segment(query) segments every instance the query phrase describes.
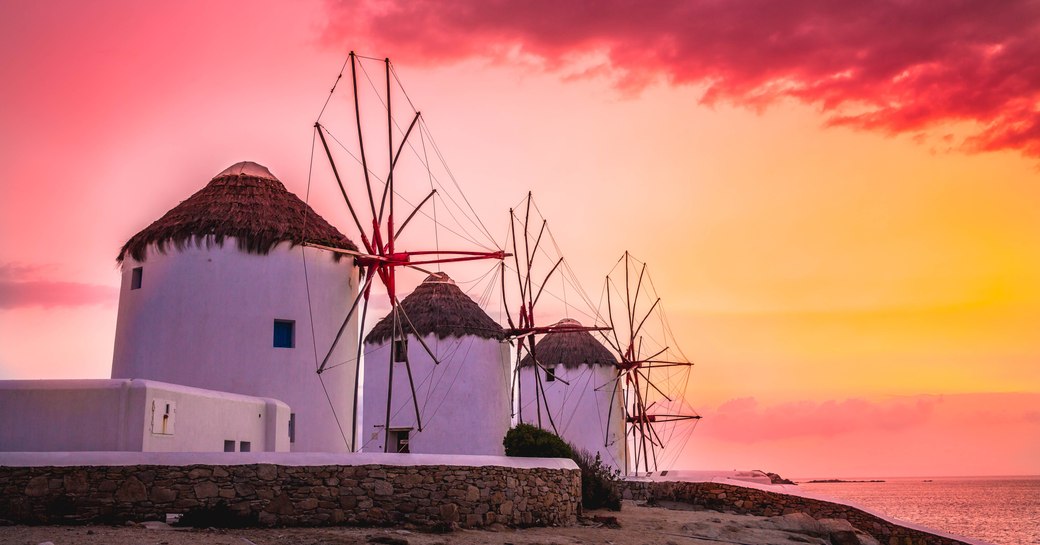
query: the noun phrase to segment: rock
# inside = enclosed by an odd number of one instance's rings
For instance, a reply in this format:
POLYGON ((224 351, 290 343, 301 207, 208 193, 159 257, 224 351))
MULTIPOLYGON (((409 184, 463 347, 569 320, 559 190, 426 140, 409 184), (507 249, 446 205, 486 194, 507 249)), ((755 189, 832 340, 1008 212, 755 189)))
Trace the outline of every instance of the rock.
POLYGON ((409 545, 409 541, 407 539, 386 535, 377 535, 369 537, 367 541, 370 543, 376 543, 386 545, 409 545))
POLYGON ((796 483, 788 479, 781 477, 779 474, 770 472, 764 472, 770 479, 772 484, 796 485, 796 483))
POLYGON ((140 526, 146 529, 151 530, 173 530, 172 526, 164 522, 158 521, 146 521, 141 523, 140 522, 140 526))
POLYGON ((854 531, 839 531, 830 533, 830 538, 832 545, 861 545, 860 541, 854 531))
POLYGON ((63 481, 65 492, 71 494, 80 494, 88 492, 89 488, 87 480, 87 475, 85 471, 74 471, 64 476, 63 481))
POLYGON ((295 515, 295 509, 288 494, 282 493, 277 496, 269 503, 265 509, 266 512, 272 513, 278 515, 295 515))
POLYGON ((374 488, 373 493, 378 496, 388 496, 393 494, 393 486, 388 482, 384 480, 375 480, 374 483, 374 488))
POLYGON ((197 499, 201 500, 206 498, 217 497, 219 490, 216 484, 210 481, 206 481, 196 484, 193 488, 197 499))
POLYGON ((133 476, 131 476, 123 482, 115 492, 115 496, 118 501, 125 502, 140 502, 144 501, 148 498, 146 487, 140 480, 133 476))
POLYGON ((827 518, 825 519, 819 519, 817 522, 820 528, 828 533, 849 532, 853 532, 856 530, 849 521, 844 519, 839 519, 827 518))
POLYGON ((257 477, 262 480, 267 481, 274 480, 277 476, 277 467, 273 465, 269 464, 260 464, 257 468, 257 477))
POLYGON ((177 490, 157 486, 153 486, 150 496, 151 501, 154 503, 167 503, 176 500, 177 496, 177 490))
POLYGON ((43 496, 47 494, 48 488, 48 480, 46 476, 39 476, 31 479, 28 483, 25 489, 25 494, 28 496, 43 496))
POLYGON ((513 512, 514 505, 512 501, 507 500, 503 502, 499 507, 499 513, 504 516, 511 516, 513 512))
POLYGON ((43 541, 45 542, 41 542, 38 544, 36 545, 55 545, 53 542, 49 541, 43 541))
POLYGON ((805 534, 822 537, 829 535, 829 530, 823 528, 818 521, 806 513, 798 512, 777 517, 773 517, 763 521, 763 527, 770 527, 779 530, 805 534))
POLYGON ((197 468, 189 470, 188 475, 189 479, 193 480, 197 480, 202 477, 208 477, 212 475, 212 470, 208 468, 197 468))
POLYGON ((452 503, 440 505, 440 512, 441 520, 448 523, 457 522, 459 519, 458 505, 452 503))

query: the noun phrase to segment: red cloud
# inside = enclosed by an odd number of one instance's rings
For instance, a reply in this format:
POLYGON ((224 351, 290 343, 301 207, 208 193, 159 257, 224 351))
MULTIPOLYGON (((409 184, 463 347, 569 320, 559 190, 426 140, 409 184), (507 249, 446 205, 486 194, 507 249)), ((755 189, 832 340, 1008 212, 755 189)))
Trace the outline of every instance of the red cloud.
POLYGON ((965 122, 976 128, 959 146, 966 151, 1016 150, 1027 156, 1040 157, 1040 24, 1040 6, 1032 0, 957 0, 939 3, 917 0, 871 2, 812 0, 665 1, 646 3, 617 0, 587 3, 534 0, 521 2, 329 0, 330 21, 325 37, 336 45, 362 46, 412 62, 439 63, 472 58, 510 59, 533 58, 549 70, 612 74, 618 86, 635 92, 653 81, 705 85, 704 103, 724 101, 757 109, 788 97, 822 108, 830 124, 891 133, 914 133, 947 124, 965 122))
POLYGON ((0 309, 6 309, 35 306, 49 307, 62 306, 67 307, 115 303, 117 296, 117 290, 109 286, 70 282, 46 280, 34 277, 44 268, 17 264, 0 264, 0 309))

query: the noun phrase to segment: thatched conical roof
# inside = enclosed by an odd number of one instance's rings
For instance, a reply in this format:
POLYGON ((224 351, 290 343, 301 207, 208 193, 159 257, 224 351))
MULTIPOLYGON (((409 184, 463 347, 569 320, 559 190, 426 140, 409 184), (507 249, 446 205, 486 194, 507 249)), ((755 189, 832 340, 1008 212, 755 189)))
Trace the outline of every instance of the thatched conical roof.
POLYGON ((119 252, 117 261, 121 262, 128 256, 138 261, 144 261, 151 244, 163 253, 171 245, 180 250, 193 241, 196 245, 211 242, 222 245, 226 237, 234 237, 240 249, 254 254, 266 254, 278 243, 287 241, 294 245, 309 242, 342 249, 357 250, 356 245, 285 187, 267 168, 252 162, 240 162, 219 173, 203 188, 176 206, 146 228, 129 239, 119 252))
MULTIPOLYGON (((547 334, 535 344, 535 352, 540 365, 547 366, 563 365, 569 368, 574 368, 584 364, 591 365, 614 366, 618 363, 613 353, 600 342, 588 331, 558 331, 547 334)), ((564 319, 555 324, 559 326, 582 326, 577 320, 569 319, 564 319)), ((520 366, 524 367, 533 366, 532 354, 527 354, 521 361, 520 366)))
MULTIPOLYGON (((402 331, 410 335, 416 333, 422 337, 435 333, 438 338, 473 336, 489 339, 505 339, 505 333, 502 327, 484 312, 477 303, 468 296, 444 273, 435 273, 430 275, 410 294, 399 303, 415 329, 414 333, 402 316, 402 331)), ((365 344, 377 344, 391 339, 394 327, 393 314, 390 313, 379 321, 364 339, 365 344)))

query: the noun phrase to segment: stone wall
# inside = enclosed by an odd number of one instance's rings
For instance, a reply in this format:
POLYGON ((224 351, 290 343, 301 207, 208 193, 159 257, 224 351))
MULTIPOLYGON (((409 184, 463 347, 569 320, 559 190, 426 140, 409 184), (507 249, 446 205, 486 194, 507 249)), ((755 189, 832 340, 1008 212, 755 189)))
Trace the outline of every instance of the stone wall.
POLYGON ((799 512, 808 514, 816 519, 846 519, 855 527, 870 534, 884 545, 970 545, 970 543, 899 525, 851 506, 804 497, 715 482, 648 482, 626 481, 623 485, 625 498, 652 501, 676 501, 718 511, 764 516, 776 516, 799 512))
POLYGON ((0 467, 0 519, 26 524, 115 523, 126 521, 165 520, 167 514, 212 509, 245 523, 263 526, 376 525, 411 523, 421 526, 449 526, 478 527, 496 523, 519 526, 538 525, 568 525, 576 522, 581 498, 579 470, 564 468, 432 465, 316 465, 296 466, 258 463, 246 465, 165 465, 0 467))

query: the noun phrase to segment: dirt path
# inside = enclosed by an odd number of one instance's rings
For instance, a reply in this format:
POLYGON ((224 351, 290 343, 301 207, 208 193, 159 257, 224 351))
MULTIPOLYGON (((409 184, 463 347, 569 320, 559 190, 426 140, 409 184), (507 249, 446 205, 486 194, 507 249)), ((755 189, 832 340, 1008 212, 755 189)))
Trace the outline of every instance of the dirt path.
POLYGON ((171 529, 162 525, 157 530, 141 526, 84 526, 76 527, 54 526, 18 526, 0 527, 0 544, 35 545, 49 541, 55 545, 347 545, 374 543, 394 545, 565 545, 588 544, 623 545, 717 545, 721 543, 755 545, 790 543, 829 545, 831 539, 785 523, 789 517, 769 518, 723 514, 712 511, 699 511, 640 506, 626 501, 621 512, 594 511, 586 513, 586 523, 570 527, 514 529, 502 527, 486 530, 464 530, 435 534, 394 529, 337 527, 323 528, 233 529, 171 529), (621 528, 611 528, 590 521, 596 515, 617 517, 621 528))

